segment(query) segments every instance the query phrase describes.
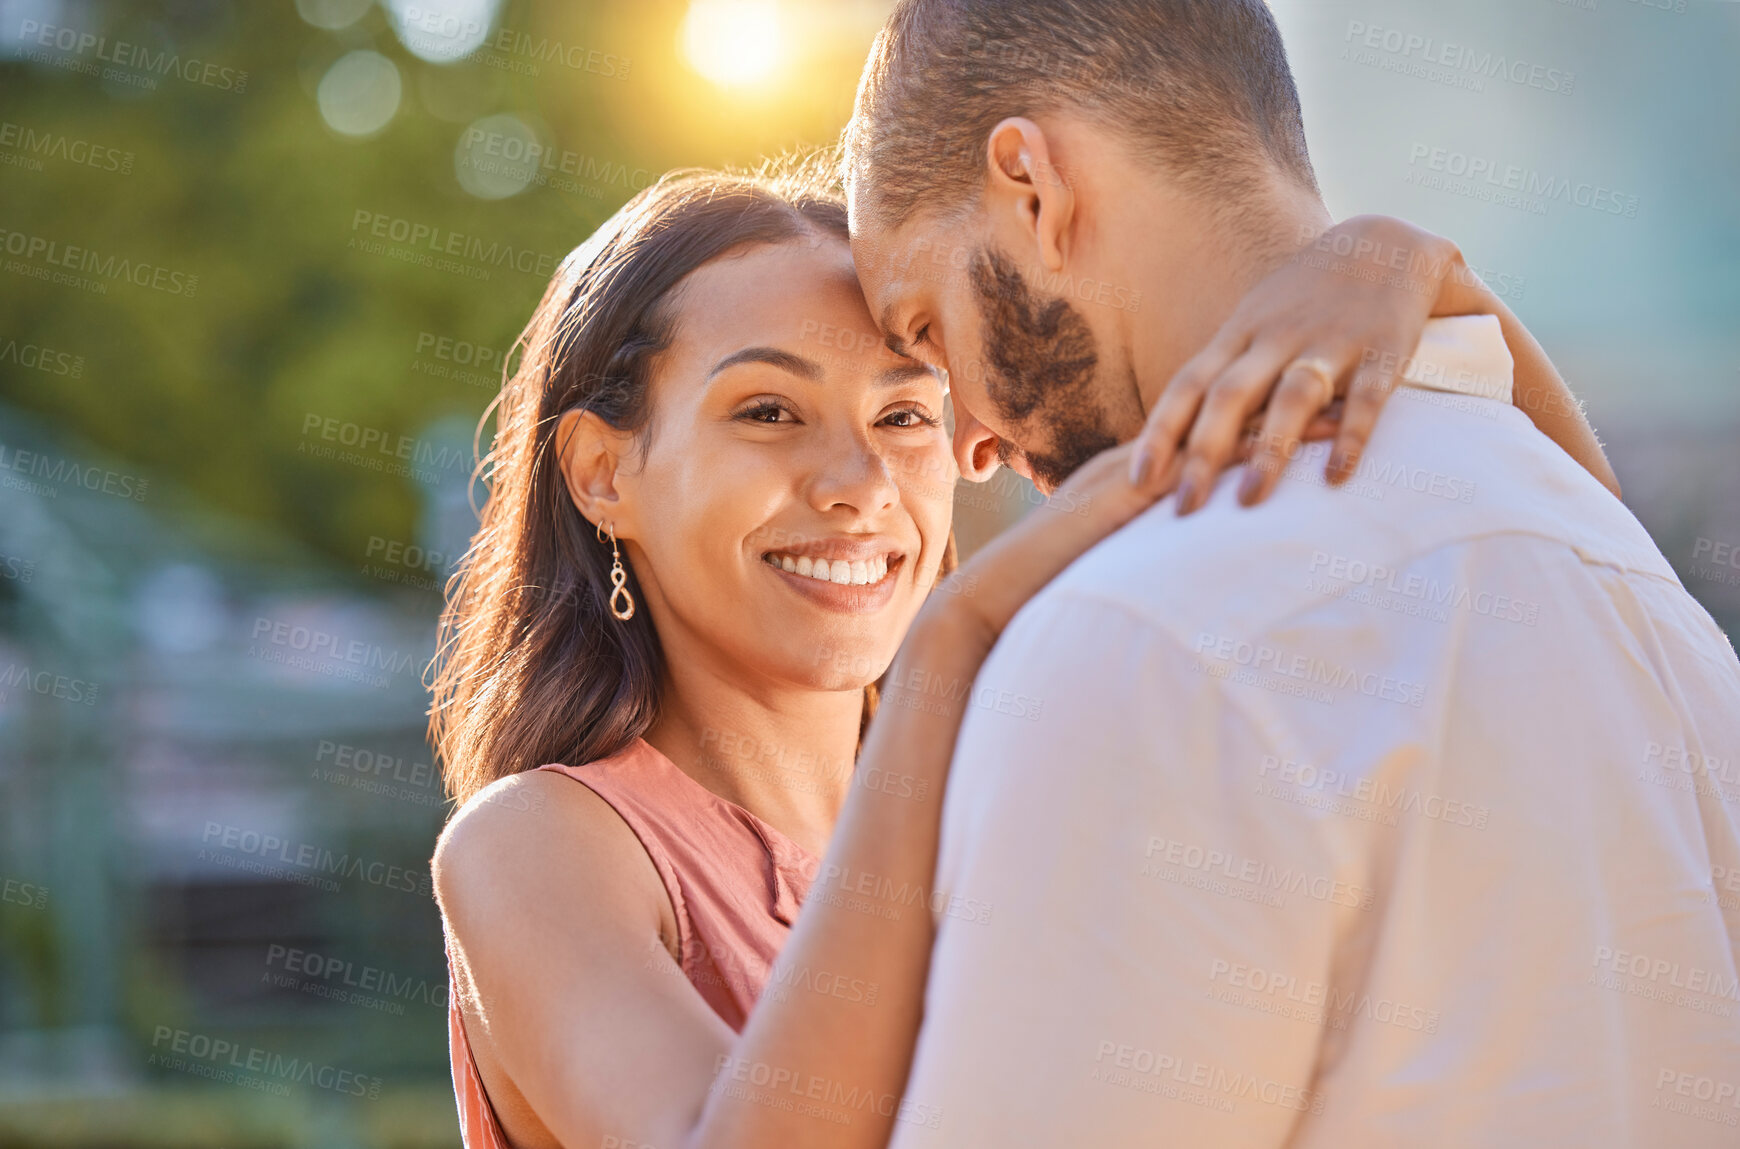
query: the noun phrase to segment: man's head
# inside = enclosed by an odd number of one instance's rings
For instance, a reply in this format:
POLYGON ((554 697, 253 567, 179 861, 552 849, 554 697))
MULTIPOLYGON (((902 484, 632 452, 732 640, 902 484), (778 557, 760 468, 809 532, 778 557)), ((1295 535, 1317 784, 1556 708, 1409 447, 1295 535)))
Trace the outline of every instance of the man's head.
POLYGON ((1297 97, 1275 22, 1261 0, 902 0, 871 52, 845 142, 854 249, 868 300, 894 346, 949 368, 956 409, 956 449, 964 475, 982 478, 1000 459, 1051 487, 1098 450, 1135 434, 1146 403, 1210 333, 1317 201, 1297 97))

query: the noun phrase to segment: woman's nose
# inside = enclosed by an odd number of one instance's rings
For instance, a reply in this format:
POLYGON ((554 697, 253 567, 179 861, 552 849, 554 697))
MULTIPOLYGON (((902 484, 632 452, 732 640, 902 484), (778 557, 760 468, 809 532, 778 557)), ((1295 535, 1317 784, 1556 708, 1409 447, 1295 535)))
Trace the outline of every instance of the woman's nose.
POLYGON ((895 505, 900 501, 900 490, 889 462, 865 436, 840 436, 830 442, 812 487, 812 497, 819 510, 827 510, 837 506, 847 506, 861 513, 873 513, 895 505))

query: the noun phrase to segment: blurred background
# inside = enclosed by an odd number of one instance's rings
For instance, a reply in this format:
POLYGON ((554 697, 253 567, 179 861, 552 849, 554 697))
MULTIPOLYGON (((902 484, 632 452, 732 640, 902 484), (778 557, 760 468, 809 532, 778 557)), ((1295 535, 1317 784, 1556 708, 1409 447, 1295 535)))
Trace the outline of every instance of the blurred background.
MULTIPOLYGON (((444 961, 426 862, 446 809, 421 731, 439 588, 470 532, 472 437, 514 340, 559 259, 637 190, 673 166, 736 164, 836 139, 887 0, 539 0, 0 0, 0 1146, 401 1147, 458 1145, 446 1061, 444 961)), ((1334 213, 1396 213, 1449 236, 1534 330, 1590 407, 1637 515, 1725 630, 1740 620, 1740 72, 1740 5, 1720 0, 1273 0, 1301 86, 1314 161, 1334 213), (1523 190, 1496 194, 1483 173, 1515 166, 1523 190)), ((961 541, 968 550, 1034 503, 1030 488, 1004 478, 959 492, 961 541)))

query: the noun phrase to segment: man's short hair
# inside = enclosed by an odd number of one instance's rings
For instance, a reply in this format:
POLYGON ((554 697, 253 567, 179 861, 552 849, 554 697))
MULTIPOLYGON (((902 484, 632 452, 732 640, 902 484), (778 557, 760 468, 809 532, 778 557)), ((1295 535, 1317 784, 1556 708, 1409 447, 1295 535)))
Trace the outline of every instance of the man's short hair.
POLYGON ((884 226, 899 226, 919 207, 944 217, 965 209, 984 185, 984 147, 993 127, 1007 116, 1074 110, 1125 134, 1140 155, 1156 163, 1187 190, 1234 201, 1247 198, 1262 165, 1279 169, 1316 191, 1296 90, 1277 25, 1263 0, 901 0, 872 49, 845 138, 847 174, 855 206, 884 226))

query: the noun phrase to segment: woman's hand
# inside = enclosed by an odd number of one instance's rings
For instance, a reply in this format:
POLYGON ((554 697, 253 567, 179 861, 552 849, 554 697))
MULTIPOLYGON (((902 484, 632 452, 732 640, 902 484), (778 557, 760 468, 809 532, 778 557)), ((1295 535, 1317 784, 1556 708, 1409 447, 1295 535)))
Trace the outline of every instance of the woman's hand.
POLYGON ((1329 229, 1254 287, 1204 349, 1182 367, 1163 392, 1136 441, 1132 479, 1159 497, 1176 477, 1178 514, 1188 514, 1205 503, 1220 473, 1246 450, 1252 458, 1239 493, 1246 507, 1264 500, 1303 441, 1335 437, 1326 478, 1339 485, 1353 474, 1402 365, 1413 355, 1429 318, 1485 313, 1498 317, 1515 363, 1515 403, 1543 432, 1617 496, 1619 484, 1580 405, 1535 339, 1467 265, 1455 243, 1395 218, 1360 215, 1329 229))
POLYGON ((1389 216, 1360 216, 1333 227, 1253 288, 1207 346, 1180 369, 1155 405, 1140 436, 1132 474, 1146 489, 1156 490, 1183 447, 1177 512, 1186 515, 1206 501, 1220 472, 1230 465, 1249 421, 1260 419, 1251 464, 1240 491, 1241 503, 1252 506, 1269 494, 1288 460, 1335 399, 1346 397, 1329 463, 1329 482, 1340 483, 1351 475, 1396 381, 1395 372, 1413 353, 1445 287, 1470 274, 1457 247, 1449 241, 1389 216))
POLYGON ((1340 483, 1350 476, 1395 383, 1395 369, 1412 355, 1445 282, 1467 271, 1459 250, 1449 241, 1390 217, 1360 216, 1337 225, 1252 289, 1208 346, 1186 363, 1169 383, 1138 438, 1137 480, 1150 490, 1162 480, 1182 445, 1184 461, 1179 481, 1178 513, 1188 514, 1205 502, 1220 472, 1229 465, 1248 422, 1262 413, 1251 464, 1239 496, 1249 506, 1266 497, 1311 424, 1337 397, 1346 397, 1329 465, 1329 482, 1340 483))

